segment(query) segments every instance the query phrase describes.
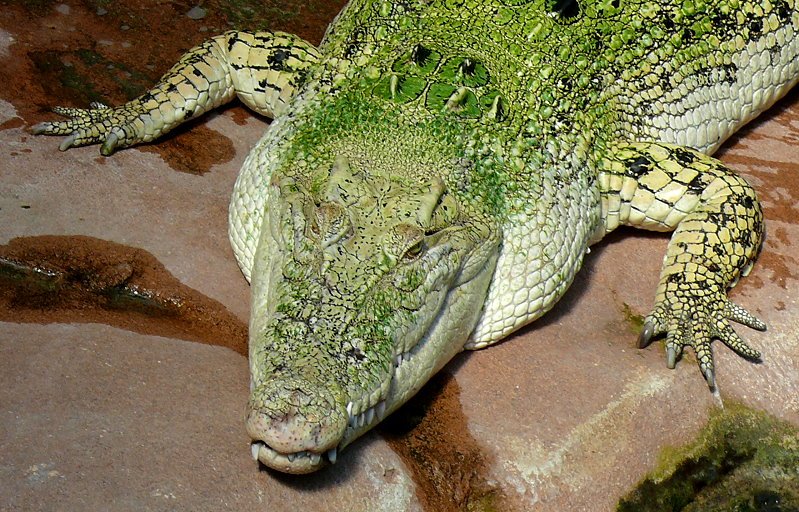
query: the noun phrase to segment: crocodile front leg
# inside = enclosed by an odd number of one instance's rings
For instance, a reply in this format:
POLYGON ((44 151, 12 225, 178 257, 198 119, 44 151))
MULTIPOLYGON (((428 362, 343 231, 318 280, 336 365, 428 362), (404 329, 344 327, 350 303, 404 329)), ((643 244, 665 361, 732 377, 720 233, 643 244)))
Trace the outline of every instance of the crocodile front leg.
POLYGON ((673 145, 643 142, 618 145, 600 163, 600 183, 602 198, 602 214, 606 234, 622 224, 660 231, 674 231, 664 262, 653 311, 647 316, 639 342, 640 347, 647 346, 653 337, 666 334, 667 365, 672 369, 684 347, 691 346, 695 350, 701 370, 711 388, 715 388, 714 367, 711 345, 712 339, 719 339, 741 356, 756 361, 761 355, 745 343, 731 327, 730 320, 758 330, 766 330, 765 324, 745 310, 729 301, 726 294, 742 275, 747 274, 760 249, 764 233, 762 210, 754 191, 745 180, 728 169, 719 161, 690 148, 673 145))
POLYGON ((185 121, 228 102, 237 96, 250 108, 263 115, 274 117, 283 112, 304 80, 306 69, 319 60, 319 52, 315 47, 294 35, 278 32, 251 32, 231 31, 213 38, 190 50, 164 75, 153 89, 124 105, 110 108, 98 103, 92 104, 89 109, 56 107, 53 111, 70 119, 63 121, 41 123, 31 128, 34 134, 68 135, 60 145, 61 151, 76 146, 101 143, 101 153, 107 156, 117 149, 153 140, 185 121))

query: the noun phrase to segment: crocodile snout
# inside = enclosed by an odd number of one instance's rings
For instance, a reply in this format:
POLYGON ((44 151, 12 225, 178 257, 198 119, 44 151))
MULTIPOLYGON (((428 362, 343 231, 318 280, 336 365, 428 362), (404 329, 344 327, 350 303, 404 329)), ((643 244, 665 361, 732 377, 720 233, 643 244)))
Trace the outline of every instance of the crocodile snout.
POLYGON ((348 422, 347 407, 336 400, 339 389, 320 389, 318 384, 295 378, 272 380, 254 388, 249 401, 246 425, 248 433, 253 441, 253 456, 269 467, 291 473, 305 473, 314 471, 327 462, 335 462, 337 448, 344 435, 348 422))

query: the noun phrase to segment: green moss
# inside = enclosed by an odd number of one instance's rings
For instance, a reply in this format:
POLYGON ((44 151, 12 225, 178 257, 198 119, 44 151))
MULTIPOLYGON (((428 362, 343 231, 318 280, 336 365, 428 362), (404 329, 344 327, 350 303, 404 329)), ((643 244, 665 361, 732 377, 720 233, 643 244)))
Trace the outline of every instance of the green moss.
POLYGON ((30 57, 40 75, 51 80, 65 89, 71 91, 77 104, 86 104, 96 101, 103 101, 102 95, 95 89, 93 80, 88 76, 82 73, 72 65, 65 63, 61 53, 55 52, 31 52, 30 57))
POLYGON ((25 8, 30 12, 41 15, 47 15, 51 10, 56 3, 56 0, 23 0, 18 3, 25 8))
POLYGON ((49 269, 44 266, 39 266, 33 267, 23 263, 2 257, 0 257, 0 285, 10 288, 15 287, 27 287, 31 294, 50 293, 56 293, 62 288, 62 275, 56 270, 49 269))
POLYGON ((501 499, 500 495, 495 491, 490 491, 485 493, 470 496, 466 504, 466 512, 498 512, 502 510, 501 499))
POLYGON ((622 312, 624 316, 626 321, 630 324, 634 332, 641 332, 643 329, 645 317, 642 315, 635 312, 627 303, 622 303, 622 312))
POLYGON ((109 99, 102 91, 112 90, 109 81, 123 94, 126 100, 130 100, 145 92, 154 81, 154 77, 138 71, 118 62, 113 61, 90 49, 80 49, 70 52, 31 52, 30 57, 37 69, 38 73, 69 92, 70 99, 77 105, 87 105, 91 102, 109 103, 109 99))
POLYGON ((694 442, 685 447, 665 449, 657 468, 618 503, 617 512, 675 511, 696 512, 743 512, 748 511, 799 512, 799 431, 793 426, 763 413, 738 405, 728 405, 725 409, 714 412, 705 428, 694 442))
POLYGON ((300 3, 291 1, 284 2, 256 0, 211 0, 204 7, 209 10, 215 10, 223 14, 233 29, 263 30, 270 29, 284 25, 296 17, 300 11, 300 3))
POLYGON ((75 52, 76 56, 87 66, 99 66, 94 69, 102 69, 105 74, 118 86, 125 96, 127 100, 131 100, 148 90, 154 81, 153 77, 137 71, 121 63, 110 60, 95 51, 87 49, 80 49, 75 52))

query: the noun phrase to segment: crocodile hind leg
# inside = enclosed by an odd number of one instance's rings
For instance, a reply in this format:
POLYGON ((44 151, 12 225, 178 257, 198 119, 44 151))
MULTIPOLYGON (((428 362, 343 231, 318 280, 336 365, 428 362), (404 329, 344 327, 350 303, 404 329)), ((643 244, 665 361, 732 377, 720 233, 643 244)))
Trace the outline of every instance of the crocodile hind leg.
POLYGON ((741 276, 747 274, 760 249, 764 233, 762 210, 754 191, 745 180, 728 169, 718 160, 689 148, 665 144, 643 142, 617 145, 601 160, 599 176, 605 234, 622 224, 660 231, 674 231, 664 261, 653 311, 647 316, 639 341, 639 347, 647 346, 653 337, 666 334, 667 365, 672 369, 684 347, 691 346, 697 355, 700 368, 711 389, 715 388, 714 367, 711 345, 712 339, 719 339, 741 356, 754 360, 760 359, 759 353, 747 345, 732 328, 730 320, 758 330, 765 330, 765 324, 744 309, 727 300, 727 292, 741 276))
POLYGON ((315 47, 294 35, 278 32, 252 32, 232 31, 215 37, 188 51, 160 80, 151 90, 123 105, 110 108, 98 103, 92 104, 89 109, 56 107, 53 111, 70 119, 62 121, 40 123, 32 128, 33 134, 68 135, 61 144, 60 149, 102 142, 101 153, 108 156, 116 149, 153 140, 185 121, 230 101, 237 96, 250 108, 263 115, 274 117, 283 112, 305 78, 306 69, 319 60, 319 52, 315 47))

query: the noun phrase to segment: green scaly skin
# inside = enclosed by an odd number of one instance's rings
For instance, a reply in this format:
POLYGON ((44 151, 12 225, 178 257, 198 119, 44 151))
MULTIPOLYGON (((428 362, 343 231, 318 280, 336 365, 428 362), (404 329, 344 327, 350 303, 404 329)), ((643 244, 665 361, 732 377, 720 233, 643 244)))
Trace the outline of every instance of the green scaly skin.
POLYGON ((718 338, 744 358, 760 358, 732 329, 730 320, 762 331, 766 325, 727 299, 726 292, 750 268, 764 237, 762 212, 752 187, 710 155, 728 136, 777 100, 799 80, 799 16, 796 0, 676 0, 653 2, 638 0, 515 0, 389 1, 355 0, 335 19, 319 49, 289 34, 228 32, 188 52, 149 93, 119 108, 57 109, 71 119, 37 125, 33 132, 68 135, 60 148, 101 142, 103 154, 156 137, 185 120, 236 97, 275 121, 245 162, 231 200, 230 231, 233 248, 253 293, 250 339, 251 393, 247 423, 255 458, 278 470, 303 474, 335 461, 339 451, 408 399, 458 351, 488 346, 549 310, 569 286, 588 247, 621 224, 673 232, 652 313, 646 318, 639 345, 665 334, 668 364, 672 368, 685 346, 693 347, 710 388, 715 387, 711 341, 718 338))

